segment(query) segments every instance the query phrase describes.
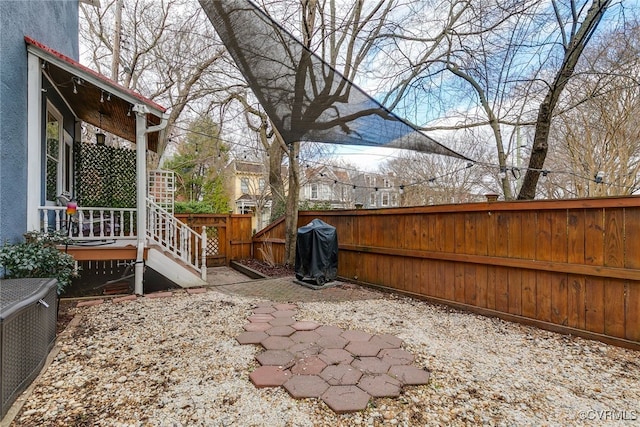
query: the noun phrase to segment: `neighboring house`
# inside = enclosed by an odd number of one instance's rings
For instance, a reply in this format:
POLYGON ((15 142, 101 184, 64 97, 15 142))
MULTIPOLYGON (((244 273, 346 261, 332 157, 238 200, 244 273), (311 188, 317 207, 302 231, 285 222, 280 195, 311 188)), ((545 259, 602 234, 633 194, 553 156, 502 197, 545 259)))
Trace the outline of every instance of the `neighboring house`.
POLYGON ((352 178, 355 195, 354 194, 355 203, 365 208, 381 208, 396 207, 400 206, 400 196, 401 192, 398 184, 397 185, 395 176, 369 173, 360 173, 352 178))
POLYGON ((99 247, 68 247, 69 252, 77 259, 95 260, 114 259, 135 259, 135 293, 143 294, 142 279, 145 264, 179 284, 186 286, 202 284, 206 274, 199 251, 201 235, 186 236, 171 216, 148 199, 146 161, 148 153, 155 150, 167 121, 164 108, 78 63, 78 1, 0 1, 0 46, 2 54, 0 67, 0 242, 17 243, 27 231, 65 230, 76 240, 110 243, 99 247), (74 168, 81 137, 81 126, 83 122, 135 143, 135 206, 128 208, 109 206, 80 206, 77 215, 68 216, 66 203, 82 190, 89 194, 93 188, 76 188, 78 182, 93 182, 93 186, 103 185, 100 181, 78 180, 74 168))
POLYGON ((308 167, 304 169, 301 179, 300 192, 300 202, 306 202, 310 208, 341 209, 348 209, 354 207, 354 192, 350 177, 346 170, 328 165, 314 167, 308 167))
POLYGON ((271 208, 271 196, 269 186, 267 180, 267 172, 266 167, 263 163, 236 159, 229 163, 226 169, 230 178, 228 191, 233 202, 233 213, 240 214, 248 214, 252 215, 252 229, 256 231, 260 230, 269 224, 271 208))

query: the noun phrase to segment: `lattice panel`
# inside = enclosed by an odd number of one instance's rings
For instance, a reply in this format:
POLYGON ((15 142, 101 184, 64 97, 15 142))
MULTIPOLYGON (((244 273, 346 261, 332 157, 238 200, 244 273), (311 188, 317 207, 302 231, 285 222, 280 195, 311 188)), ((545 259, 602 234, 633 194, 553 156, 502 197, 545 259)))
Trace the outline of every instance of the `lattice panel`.
POLYGON ((75 143, 74 148, 75 156, 76 196, 79 206, 136 207, 136 154, 134 150, 86 143, 75 143))
POLYGON ((174 211, 175 179, 175 175, 173 171, 161 170, 151 170, 148 174, 148 196, 157 204, 172 214, 174 211))
POLYGON ((220 251, 220 247, 219 232, 217 228, 207 228, 207 244, 205 256, 219 255, 220 251))

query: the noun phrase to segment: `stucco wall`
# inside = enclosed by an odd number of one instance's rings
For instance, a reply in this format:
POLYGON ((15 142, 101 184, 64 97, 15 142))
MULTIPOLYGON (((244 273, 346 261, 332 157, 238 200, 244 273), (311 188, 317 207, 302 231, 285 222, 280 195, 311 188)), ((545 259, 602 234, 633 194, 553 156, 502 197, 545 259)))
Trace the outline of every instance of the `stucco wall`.
POLYGON ((78 35, 78 0, 24 1, 0 0, 0 50, 1 54, 0 67, 0 243, 19 240, 26 229, 26 217, 27 111, 27 55, 24 37, 26 35, 74 59, 79 58, 78 35))

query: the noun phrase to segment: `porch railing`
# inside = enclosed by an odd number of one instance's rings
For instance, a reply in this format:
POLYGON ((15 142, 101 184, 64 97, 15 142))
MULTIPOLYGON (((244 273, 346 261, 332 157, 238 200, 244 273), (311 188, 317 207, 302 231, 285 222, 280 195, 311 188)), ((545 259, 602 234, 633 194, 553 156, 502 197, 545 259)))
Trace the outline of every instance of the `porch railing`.
POLYGON ((179 220, 169 212, 151 200, 147 198, 147 236, 150 241, 157 244, 183 262, 199 272, 203 280, 206 280, 206 261, 205 252, 207 243, 206 230, 204 226, 200 235, 186 224, 179 220))
POLYGON ((76 213, 72 215, 67 215, 67 208, 63 206, 39 206, 41 232, 59 232, 65 234, 74 240, 120 240, 136 238, 136 208, 129 208, 83 207, 78 207, 76 213))

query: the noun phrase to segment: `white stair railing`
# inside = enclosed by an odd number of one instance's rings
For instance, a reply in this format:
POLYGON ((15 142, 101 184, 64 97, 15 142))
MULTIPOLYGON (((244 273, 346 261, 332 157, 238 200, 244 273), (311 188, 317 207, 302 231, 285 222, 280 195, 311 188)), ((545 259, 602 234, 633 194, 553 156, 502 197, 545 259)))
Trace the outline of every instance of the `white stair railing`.
POLYGON ((193 230, 186 224, 176 218, 169 212, 151 200, 147 198, 147 236, 151 243, 156 243, 164 250, 173 254, 174 256, 200 273, 202 279, 206 281, 206 249, 207 239, 205 226, 200 234, 193 230))

